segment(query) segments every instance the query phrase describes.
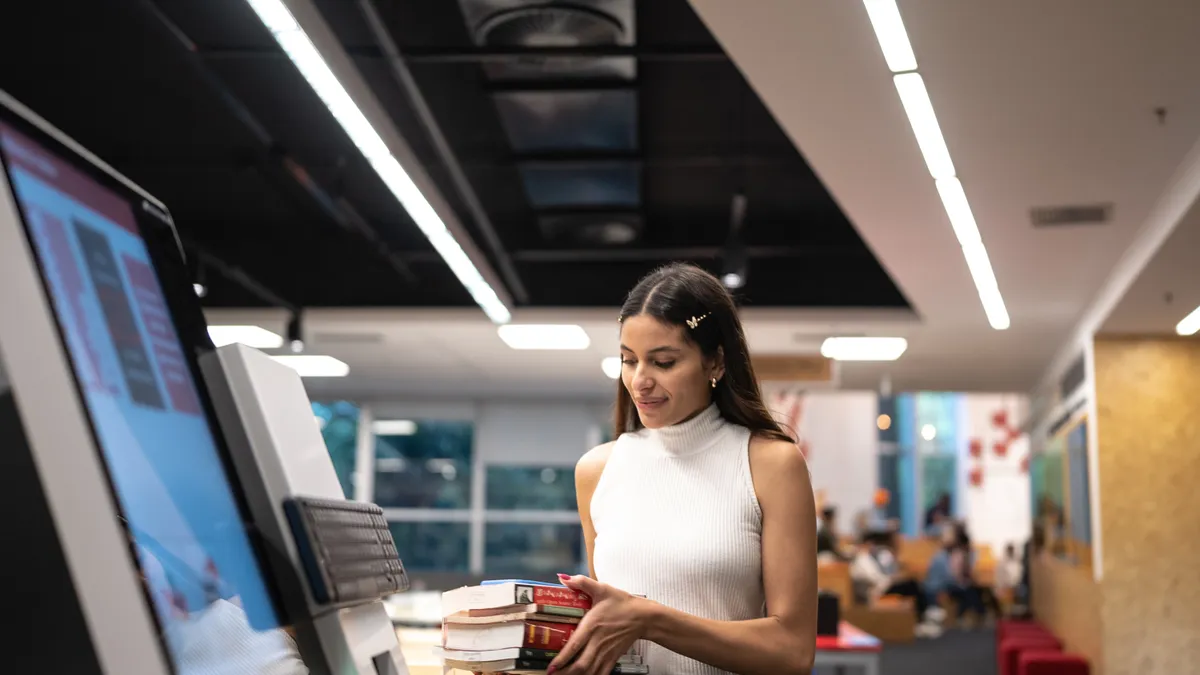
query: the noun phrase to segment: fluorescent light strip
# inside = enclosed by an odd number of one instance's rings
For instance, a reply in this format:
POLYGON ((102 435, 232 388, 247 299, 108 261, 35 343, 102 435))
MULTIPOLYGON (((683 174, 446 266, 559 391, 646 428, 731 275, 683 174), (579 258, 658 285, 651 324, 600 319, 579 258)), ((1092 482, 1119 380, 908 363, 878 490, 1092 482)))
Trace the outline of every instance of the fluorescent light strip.
POLYGON ((1199 306, 1177 324, 1176 329, 1177 334, 1183 336, 1190 336, 1196 334, 1200 329, 1200 308, 1199 306))
POLYGON ((375 435, 386 436, 409 436, 415 434, 417 430, 417 425, 415 421, 411 420, 377 420, 372 423, 372 431, 375 435))
POLYGON ((250 347, 261 349, 275 349, 283 346, 283 338, 279 335, 255 325, 214 325, 207 328, 211 340, 216 347, 221 347, 231 344, 240 343, 250 347))
POLYGON ((428 201, 392 154, 384 141, 331 70, 316 47, 281 0, 246 0, 251 7, 337 121, 444 260, 475 301, 494 323, 503 324, 511 320, 511 312, 483 277, 428 201))
POLYGON ((916 70, 918 65, 895 0, 863 0, 869 17, 889 68, 893 73, 898 73, 916 70))
POLYGON ((937 180, 936 185, 945 209, 960 245, 990 325, 997 330, 1007 329, 1010 325, 1010 319, 991 266, 989 258, 961 183, 956 177, 937 180))
POLYGON ((302 377, 346 377, 349 373, 349 365, 329 355, 280 355, 270 357, 278 362, 295 370, 302 377))
POLYGON ((944 207, 959 243, 963 246, 981 244, 982 240, 975 220, 961 183, 955 176, 935 181, 936 185, 944 207))
POLYGON ((620 357, 605 357, 602 361, 601 366, 603 373, 609 378, 614 380, 620 378, 622 367, 622 361, 620 357))
POLYGON ((823 341, 821 348, 821 353, 824 357, 840 361, 895 361, 906 351, 907 342, 904 338, 894 337, 830 337, 823 341))
POLYGON ((582 350, 590 347, 590 339, 583 327, 576 325, 566 325, 509 324, 498 327, 499 337, 511 348, 518 350, 582 350))
POLYGON ((993 329, 1004 330, 1010 327, 1010 319, 984 244, 961 182, 956 178, 956 171, 922 77, 916 70, 917 64, 895 0, 863 0, 889 69, 894 73, 894 83, 929 171, 934 179, 945 210, 962 250, 986 316, 993 329))
POLYGON ((962 246, 963 254, 974 282, 988 321, 992 328, 996 330, 1007 330, 1010 326, 1010 319, 985 247, 981 242, 962 246))
POLYGON ((930 173, 935 180, 955 176, 955 169, 946 145, 926 88, 921 75, 913 72, 893 76, 895 85, 930 173))

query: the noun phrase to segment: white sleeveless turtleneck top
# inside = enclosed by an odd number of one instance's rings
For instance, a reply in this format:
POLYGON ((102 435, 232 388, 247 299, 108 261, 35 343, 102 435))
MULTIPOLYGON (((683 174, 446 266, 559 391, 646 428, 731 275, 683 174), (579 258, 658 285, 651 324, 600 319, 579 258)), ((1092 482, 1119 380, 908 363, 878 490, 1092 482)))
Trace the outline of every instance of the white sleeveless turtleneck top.
MULTIPOLYGON (((596 533, 592 552, 597 580, 693 615, 716 620, 747 620, 765 616, 761 552, 761 512, 751 479, 748 454, 749 430, 723 420, 714 404, 695 417, 673 427, 624 434, 615 442, 592 498, 589 512, 596 533)), ((644 655, 652 675, 715 675, 723 671, 647 642, 644 655)))

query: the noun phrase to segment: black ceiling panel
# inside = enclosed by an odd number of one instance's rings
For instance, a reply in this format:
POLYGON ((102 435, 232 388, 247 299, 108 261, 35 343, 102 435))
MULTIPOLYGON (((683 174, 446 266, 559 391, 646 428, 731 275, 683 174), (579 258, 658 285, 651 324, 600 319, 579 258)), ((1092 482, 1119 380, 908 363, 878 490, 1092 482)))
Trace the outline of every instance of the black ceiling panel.
POLYGON ((530 203, 535 209, 566 209, 574 207, 589 208, 593 207, 622 208, 637 207, 640 202, 639 167, 633 163, 602 163, 596 164, 574 163, 567 165, 553 165, 521 166, 521 172, 530 203))
MULTIPOLYGON (((685 0, 370 0, 452 153, 444 155, 413 93, 403 85, 357 0, 313 0, 447 202, 493 267, 508 258, 534 306, 612 306, 646 272, 673 259, 692 260, 719 274, 731 232, 731 203, 741 194, 746 216, 735 234, 749 256, 747 284, 737 294, 749 306, 904 307, 905 300, 779 125, 685 0), (453 165, 460 165, 467 193, 451 178, 453 165), (468 206, 474 196, 487 218, 468 206), (501 248, 485 243, 493 230, 501 248)), ((471 299, 254 15, 245 0, 40 0, 6 7, 0 27, 0 85, 169 204, 189 247, 226 267, 237 267, 291 304, 306 306, 471 306, 471 299)), ((268 301, 214 269, 206 269, 207 305, 260 305, 268 301)))

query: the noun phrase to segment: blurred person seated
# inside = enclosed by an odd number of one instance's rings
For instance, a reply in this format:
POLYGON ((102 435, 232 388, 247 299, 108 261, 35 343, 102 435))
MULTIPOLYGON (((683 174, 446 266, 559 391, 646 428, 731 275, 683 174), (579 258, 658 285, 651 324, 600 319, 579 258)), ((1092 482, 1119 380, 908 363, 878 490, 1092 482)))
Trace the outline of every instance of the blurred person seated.
POLYGON ((937 604, 939 595, 944 593, 956 602, 956 621, 964 627, 968 613, 985 620, 988 614, 983 591, 974 581, 972 573, 976 559, 966 527, 959 522, 950 529, 951 534, 944 539, 944 546, 931 560, 924 583, 929 604, 937 604))
POLYGON ((1014 589, 1020 584, 1023 577, 1023 565, 1021 560, 1017 558, 1015 547, 1012 543, 1006 545, 1003 556, 996 566, 994 587, 998 590, 1008 591, 1014 589))
POLYGON ((887 532, 896 529, 898 524, 895 519, 888 518, 887 508, 890 503, 890 492, 884 488, 878 488, 873 497, 873 508, 866 514, 865 531, 870 532, 887 532))
POLYGON ((941 630, 936 619, 928 615, 929 604, 927 595, 917 580, 902 578, 894 549, 894 534, 888 533, 871 533, 865 536, 851 564, 850 573, 854 586, 855 598, 858 603, 873 605, 885 596, 897 596, 911 599, 916 615, 916 633, 918 637, 937 637, 941 630))
POLYGON ((940 539, 952 521, 952 507, 951 498, 948 493, 942 493, 931 507, 925 512, 924 527, 924 533, 926 537, 940 539))
POLYGON ((932 518, 925 527, 922 533, 926 538, 937 540, 943 540, 947 537, 952 535, 953 531, 953 521, 939 512, 932 513, 932 518))
POLYGON ((825 506, 820 513, 820 519, 817 534, 817 554, 818 562, 845 562, 851 560, 854 552, 846 550, 842 547, 836 525, 836 508, 832 506, 825 506))
POLYGON ((1017 557, 1015 546, 1011 543, 1005 546, 1003 557, 997 562, 993 587, 997 596, 1009 598, 1014 613, 1020 613, 1020 606, 1025 600, 1021 589, 1025 576, 1023 561, 1017 557))

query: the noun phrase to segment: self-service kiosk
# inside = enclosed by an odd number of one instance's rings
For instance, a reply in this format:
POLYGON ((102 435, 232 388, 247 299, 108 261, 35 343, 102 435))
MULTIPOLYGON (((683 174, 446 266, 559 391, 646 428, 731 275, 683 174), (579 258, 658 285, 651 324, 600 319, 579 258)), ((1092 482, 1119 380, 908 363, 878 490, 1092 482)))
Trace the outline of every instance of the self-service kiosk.
POLYGON ((168 208, 13 99, 0 91, 0 407, 0 505, 7 524, 0 552, 0 576, 7 586, 4 656, 20 672, 102 673, 110 675, 322 674, 404 675, 407 671, 381 598, 406 589, 407 580, 379 508, 344 500, 298 375, 259 352, 238 345, 213 350, 168 208))

